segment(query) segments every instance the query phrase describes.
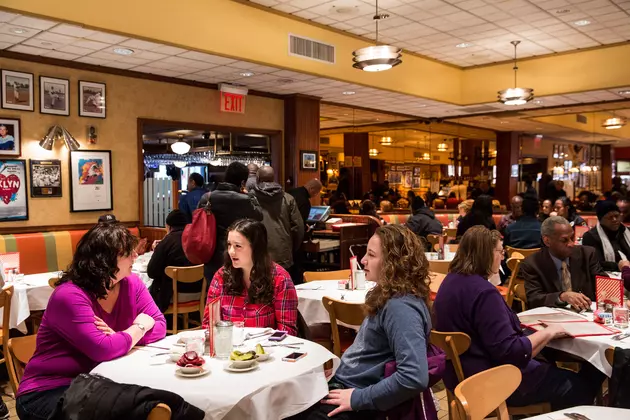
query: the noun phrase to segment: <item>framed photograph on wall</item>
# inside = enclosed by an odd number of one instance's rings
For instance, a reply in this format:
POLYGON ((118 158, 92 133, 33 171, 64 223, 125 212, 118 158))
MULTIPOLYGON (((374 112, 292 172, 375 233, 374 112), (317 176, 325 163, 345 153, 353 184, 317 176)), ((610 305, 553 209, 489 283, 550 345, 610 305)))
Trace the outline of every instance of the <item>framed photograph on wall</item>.
POLYGON ((1 74, 2 98, 2 108, 26 111, 34 111, 34 97, 33 74, 2 69, 1 74))
POLYGON ((21 157, 21 138, 20 119, 12 119, 0 117, 0 156, 4 156, 21 157))
POLYGON ((71 212, 113 210, 112 180, 111 157, 111 151, 88 150, 84 151, 71 151, 69 162, 71 212))
POLYGON ((24 160, 0 160, 0 222, 9 221, 28 220, 27 180, 26 173, 26 165, 24 160))
POLYGON ((40 113, 57 115, 70 116, 69 93, 69 80, 40 76, 40 113))
POLYGON ((83 117, 106 118, 106 85, 103 83, 84 81, 79 81, 79 115, 83 117))
POLYGON ((31 159, 30 163, 31 193, 31 197, 37 198, 40 197, 62 197, 62 191, 61 166, 61 160, 35 160, 31 159))
POLYGON ((301 170, 309 170, 318 171, 318 151, 308 151, 300 150, 301 162, 301 170))

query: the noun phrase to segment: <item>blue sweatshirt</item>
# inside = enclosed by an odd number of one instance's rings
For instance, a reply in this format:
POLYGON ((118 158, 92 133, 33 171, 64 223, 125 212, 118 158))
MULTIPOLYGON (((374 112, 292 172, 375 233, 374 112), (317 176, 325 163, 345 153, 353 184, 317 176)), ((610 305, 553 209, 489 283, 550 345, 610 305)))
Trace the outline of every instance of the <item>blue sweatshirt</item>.
POLYGON ((366 317, 362 324, 355 340, 342 357, 340 366, 336 373, 335 379, 348 388, 354 388, 351 399, 351 406, 354 411, 365 410, 387 411, 405 401, 417 396, 428 387, 429 376, 426 351, 431 327, 429 312, 423 300, 411 294, 392 298, 373 316, 366 317), (391 377, 384 378, 385 364, 394 360, 397 366, 396 371, 391 377))

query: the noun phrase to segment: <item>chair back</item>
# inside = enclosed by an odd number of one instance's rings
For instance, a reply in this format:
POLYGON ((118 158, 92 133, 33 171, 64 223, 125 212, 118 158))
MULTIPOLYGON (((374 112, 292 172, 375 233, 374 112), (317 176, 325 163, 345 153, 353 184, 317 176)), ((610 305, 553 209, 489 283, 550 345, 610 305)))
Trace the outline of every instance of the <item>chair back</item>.
POLYGON ((181 313, 186 314, 193 312, 202 312, 205 308, 205 302, 207 290, 207 281, 204 275, 204 264, 194 266, 182 267, 169 266, 165 268, 165 274, 172 279, 173 295, 172 309, 170 308, 165 313, 173 313, 173 334, 177 334, 177 315, 181 313), (202 284, 199 302, 194 304, 180 305, 178 298, 178 282, 187 283, 194 283, 202 279, 202 284))
POLYGON ((498 420, 510 420, 506 403, 507 398, 517 389, 521 382, 521 371, 513 365, 503 365, 480 372, 461 382, 455 389, 454 393, 456 398, 453 404, 456 408, 454 418, 462 420, 482 420, 495 411, 498 420))
POLYGON ((345 280, 349 279, 350 273, 350 269, 343 269, 345 270, 327 271, 322 272, 318 271, 305 271, 303 277, 305 282, 317 281, 324 280, 345 280))
POLYGON ((347 325, 356 326, 361 325, 365 317, 363 304, 357 303, 352 303, 341 301, 326 296, 322 298, 322 302, 329 315, 333 340, 333 352, 337 357, 341 357, 341 344, 338 321, 347 325))
POLYGON ((446 243, 446 238, 447 240, 446 234, 428 234, 427 236, 427 240, 431 245, 430 249, 434 249, 435 245, 439 243, 440 237, 444 237, 444 243, 446 243))
POLYGON ((448 238, 456 238, 457 230, 456 228, 445 228, 445 233, 448 238))
POLYGON ((614 352, 615 348, 614 347, 610 347, 606 349, 605 350, 605 357, 610 366, 613 366, 614 360, 614 352))
POLYGON ((459 382, 463 381, 465 377, 459 356, 468 350, 471 343, 471 339, 467 334, 460 332, 441 332, 432 330, 430 336, 430 343, 440 348, 445 352, 447 360, 451 361, 454 367, 455 372, 459 382))
POLYGON ((449 270, 450 261, 438 260, 429 260, 429 271, 436 273, 447 274, 448 274, 449 270))
POLYGON ((169 406, 163 403, 159 403, 158 405, 154 407, 148 415, 146 420, 171 420, 171 410, 169 406))
MULTIPOLYGON (((520 265, 523 259, 516 257, 512 257, 507 260, 506 264, 511 271, 511 275, 508 284, 508 289, 507 293, 506 298, 507 305, 511 308, 514 300, 515 294, 515 288, 518 284, 518 273, 520 265)), ((521 300, 521 305, 525 304, 521 300)))
POLYGON ((534 254, 540 250, 540 248, 528 249, 523 249, 506 246, 505 249, 507 253, 509 258, 513 256, 513 253, 517 252, 521 254, 524 258, 526 258, 530 255, 534 254))
POLYGON ((33 355, 36 348, 36 335, 28 335, 28 336, 12 338, 8 340, 7 363, 7 368, 11 385, 16 396, 24 372, 25 366, 33 355))
MULTIPOLYGON (((0 292, 0 308, 3 308, 2 329, 2 341, 3 349, 8 349, 9 330, 11 310, 11 302, 14 290, 13 284, 9 286, 5 286, 0 292)), ((6 360, 4 358, 0 359, 0 364, 6 360)))
POLYGON ((50 278, 48 281, 49 286, 54 289, 56 288, 56 282, 60 279, 57 277, 52 277, 54 278, 50 278))

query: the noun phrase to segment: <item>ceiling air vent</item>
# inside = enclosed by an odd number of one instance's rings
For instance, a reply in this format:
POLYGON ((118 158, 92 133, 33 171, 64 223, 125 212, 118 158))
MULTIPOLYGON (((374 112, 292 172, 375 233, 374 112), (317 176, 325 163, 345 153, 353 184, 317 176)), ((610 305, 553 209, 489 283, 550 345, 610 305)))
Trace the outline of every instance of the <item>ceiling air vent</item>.
POLYGON ((335 62, 335 48, 334 46, 310 39, 289 34, 289 55, 297 56, 327 63, 334 64, 335 62))
POLYGON ((586 116, 581 114, 577 114, 576 117, 576 121, 580 123, 587 124, 588 121, 586 116))

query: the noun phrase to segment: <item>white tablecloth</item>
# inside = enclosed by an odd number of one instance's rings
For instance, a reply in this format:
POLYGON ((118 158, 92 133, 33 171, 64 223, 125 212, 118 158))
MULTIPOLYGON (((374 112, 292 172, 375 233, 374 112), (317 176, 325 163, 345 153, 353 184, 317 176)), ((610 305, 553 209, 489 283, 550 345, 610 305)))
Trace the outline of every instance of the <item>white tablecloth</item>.
MULTIPOLYGON (((177 367, 174 363, 166 361, 167 356, 150 357, 165 350, 146 347, 134 350, 122 358, 100 364, 92 372, 122 383, 136 384, 174 392, 206 413, 205 419, 280 419, 299 413, 323 398, 329 392, 323 368, 324 362, 333 359, 333 372, 338 368, 340 362, 338 358, 318 344, 294 337, 289 337, 281 343, 302 342, 299 350, 283 347, 275 347, 270 360, 259 363, 259 368, 251 372, 237 373, 228 372, 223 369, 227 361, 206 357, 205 367, 212 371, 207 375, 197 378, 180 378, 174 374, 177 367), (307 356, 293 363, 281 361, 283 357, 295 351, 306 352, 307 356)), ((170 336, 152 346, 169 347, 178 337, 170 336)), ((252 340, 247 342, 253 348, 258 340, 252 340)), ((245 329, 250 333, 261 329, 245 329)))
MULTIPOLYGON (((620 341, 613 340, 608 336, 592 336, 588 337, 567 338, 554 340, 548 344, 548 346, 582 358, 590 363, 609 377, 612 375, 612 368, 606 360, 605 355, 605 350, 610 347, 630 348, 630 338, 620 341)), ((541 307, 522 312, 520 315, 540 314, 553 312, 554 308, 541 307)), ((584 314, 591 320, 593 319, 593 313, 584 314)), ((630 329, 623 331, 626 332, 630 329)))
POLYGON ((528 420, 572 420, 563 413, 578 413, 586 416, 591 420, 625 420, 630 419, 630 410, 610 407, 588 406, 580 406, 532 417, 529 417, 528 420))
POLYGON ((338 300, 342 300, 352 303, 365 303, 365 299, 367 292, 376 284, 371 282, 367 282, 365 290, 344 290, 338 289, 338 281, 332 280, 327 280, 323 281, 315 281, 295 286, 298 297, 298 309, 306 321, 307 325, 312 325, 326 323, 330 323, 330 319, 328 313, 322 303, 322 297, 327 296, 338 300))

